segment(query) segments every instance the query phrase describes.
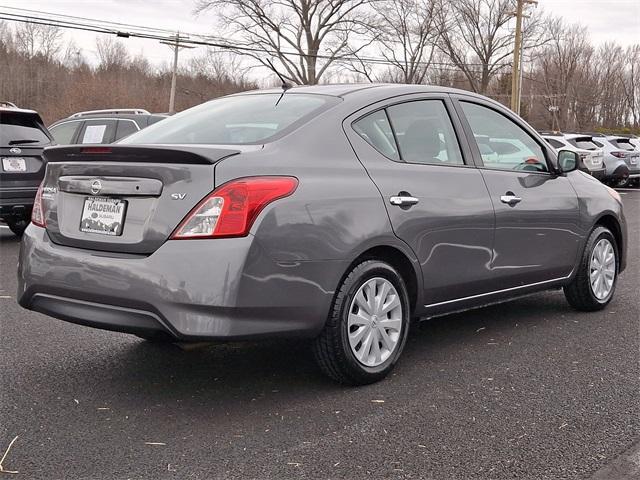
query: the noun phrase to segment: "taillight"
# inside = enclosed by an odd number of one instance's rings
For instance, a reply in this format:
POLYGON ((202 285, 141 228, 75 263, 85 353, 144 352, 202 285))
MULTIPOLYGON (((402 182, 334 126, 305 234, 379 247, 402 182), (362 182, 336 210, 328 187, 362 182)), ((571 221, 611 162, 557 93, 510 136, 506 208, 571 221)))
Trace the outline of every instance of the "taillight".
POLYGON ((171 239, 217 238, 246 236, 258 215, 269 203, 292 194, 298 186, 298 180, 293 177, 273 177, 249 177, 237 179, 222 185, 199 202, 179 225, 172 235, 171 239))
POLYGON ((45 228, 46 226, 42 197, 44 181, 39 185, 35 198, 31 216, 31 222, 35 225, 45 228))
POLYGON ((112 149, 109 147, 84 147, 80 149, 80 153, 85 154, 102 154, 111 153, 112 149))
POLYGON ((623 152, 617 151, 612 151, 611 154, 617 158, 625 158, 626 156, 627 155, 623 152))

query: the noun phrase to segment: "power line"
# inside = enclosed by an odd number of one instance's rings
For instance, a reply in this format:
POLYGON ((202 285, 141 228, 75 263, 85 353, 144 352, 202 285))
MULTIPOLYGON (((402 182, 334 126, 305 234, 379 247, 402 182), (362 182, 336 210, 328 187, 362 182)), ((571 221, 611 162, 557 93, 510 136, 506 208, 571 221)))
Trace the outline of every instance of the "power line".
MULTIPOLYGON (((82 17, 77 17, 47 12, 37 12, 32 10, 9 7, 0 7, 0 8, 26 12, 30 14, 10 13, 0 11, 0 19, 24 23, 29 23, 113 35, 124 38, 130 37, 168 42, 175 38, 175 33, 169 30, 122 23, 104 21, 82 17), (75 20, 83 20, 87 22, 94 22, 98 24, 79 22, 75 20)), ((233 44, 218 37, 194 33, 186 33, 186 38, 180 40, 183 45, 214 47, 229 51, 253 54, 262 54, 304 57, 309 55, 300 52, 268 50, 261 48, 238 44, 233 44)), ((396 62, 380 57, 365 57, 347 54, 341 55, 315 54, 315 58, 328 60, 355 61, 380 65, 397 66, 396 62)), ((414 64, 437 67, 452 67, 458 71, 458 65, 448 62, 416 62, 414 64)), ((483 67, 482 63, 465 63, 464 67, 483 67)), ((494 65, 498 68, 509 67, 509 63, 494 65)))

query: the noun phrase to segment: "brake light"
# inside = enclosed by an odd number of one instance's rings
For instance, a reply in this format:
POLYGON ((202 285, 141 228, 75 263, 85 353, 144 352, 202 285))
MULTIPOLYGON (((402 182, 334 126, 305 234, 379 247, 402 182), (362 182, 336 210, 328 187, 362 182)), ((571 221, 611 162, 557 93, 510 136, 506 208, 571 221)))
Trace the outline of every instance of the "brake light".
POLYGON ((249 177, 233 180, 219 187, 198 203, 179 225, 172 235, 170 239, 183 239, 241 237, 247 235, 253 223, 259 214, 269 203, 292 194, 298 186, 298 180, 293 177, 274 177, 249 177))
POLYGON ((611 154, 617 158, 625 158, 626 156, 627 155, 623 152, 617 151, 612 151, 611 154))
POLYGON ((111 153, 112 151, 113 150, 109 147, 85 147, 81 148, 80 153, 85 154, 100 154, 111 153))
POLYGON ((42 197, 44 181, 39 185, 35 198, 31 216, 31 222, 35 225, 41 227, 46 228, 46 224, 44 215, 44 211, 42 197))

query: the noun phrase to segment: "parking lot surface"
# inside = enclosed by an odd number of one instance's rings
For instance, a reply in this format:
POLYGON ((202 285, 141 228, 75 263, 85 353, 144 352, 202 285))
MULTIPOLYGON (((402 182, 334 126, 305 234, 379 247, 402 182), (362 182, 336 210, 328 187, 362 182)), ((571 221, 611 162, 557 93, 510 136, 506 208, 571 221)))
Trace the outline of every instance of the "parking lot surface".
POLYGON ((0 458, 13 437, 17 437, 2 466, 7 470, 18 470, 17 479, 175 479, 285 478, 546 479, 587 479, 640 443, 639 380, 640 190, 623 190, 630 240, 628 269, 620 278, 615 299, 605 311, 587 314, 571 310, 560 291, 543 293, 501 305, 432 320, 414 328, 400 363, 389 379, 368 387, 346 388, 330 382, 317 371, 306 342, 277 341, 207 346, 191 350, 148 344, 134 337, 76 326, 22 309, 15 302, 18 241, 7 229, 0 229, 0 458))

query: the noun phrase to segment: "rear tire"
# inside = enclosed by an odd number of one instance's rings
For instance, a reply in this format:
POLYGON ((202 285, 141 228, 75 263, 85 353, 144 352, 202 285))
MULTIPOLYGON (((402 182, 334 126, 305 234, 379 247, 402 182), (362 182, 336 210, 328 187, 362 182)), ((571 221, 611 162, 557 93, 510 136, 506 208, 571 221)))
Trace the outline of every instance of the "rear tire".
POLYGON ((564 287, 564 294, 569 304, 575 309, 581 311, 595 311, 603 309, 613 298, 617 281, 619 258, 618 247, 612 233, 605 227, 597 226, 588 237, 576 274, 572 282, 564 287), (606 267, 611 268, 611 264, 606 260, 611 258, 609 254, 603 254, 607 257, 604 262, 593 258, 598 256, 596 249, 605 247, 610 244, 613 263, 611 285, 609 285, 605 273, 606 267), (600 272, 603 276, 604 285, 596 283, 594 288, 592 280, 597 278, 600 272), (599 268, 602 262, 604 267, 599 268))
POLYGON ((340 383, 350 385, 360 385, 369 384, 383 379, 394 367, 404 348, 410 325, 410 314, 409 299, 405 283, 396 270, 389 264, 376 260, 366 260, 354 267, 347 275, 337 290, 328 319, 322 332, 314 341, 314 356, 321 370, 329 377, 340 383))

